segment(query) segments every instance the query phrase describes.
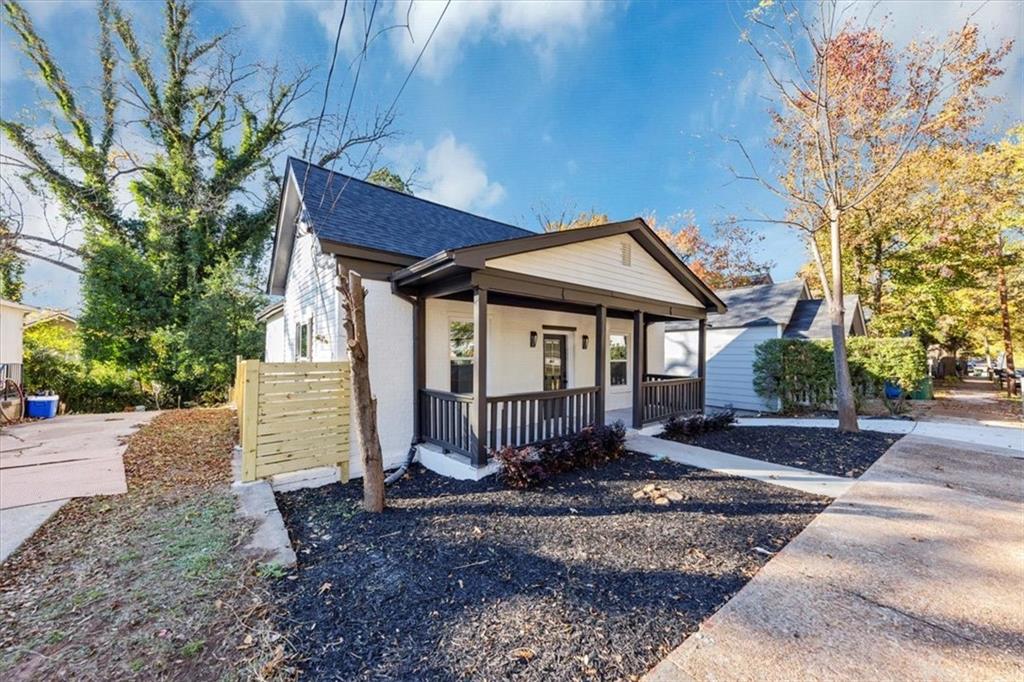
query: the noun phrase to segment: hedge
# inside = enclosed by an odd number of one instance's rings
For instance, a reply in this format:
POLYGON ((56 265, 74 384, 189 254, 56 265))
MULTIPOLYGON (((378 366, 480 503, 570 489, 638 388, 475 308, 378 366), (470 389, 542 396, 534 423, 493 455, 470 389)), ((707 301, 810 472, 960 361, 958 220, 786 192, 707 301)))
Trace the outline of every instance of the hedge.
MULTIPOLYGON (((832 406, 835 382, 832 346, 831 341, 811 341, 795 339, 773 339, 761 343, 755 348, 754 373, 753 381, 756 392, 766 399, 779 399, 783 410, 789 412, 804 408, 819 409, 832 406)), ((868 397, 884 397, 884 385, 887 380, 907 393, 915 390, 920 382, 927 377, 926 349, 918 340, 911 338, 852 337, 847 339, 848 357, 855 397, 858 402, 868 397)))

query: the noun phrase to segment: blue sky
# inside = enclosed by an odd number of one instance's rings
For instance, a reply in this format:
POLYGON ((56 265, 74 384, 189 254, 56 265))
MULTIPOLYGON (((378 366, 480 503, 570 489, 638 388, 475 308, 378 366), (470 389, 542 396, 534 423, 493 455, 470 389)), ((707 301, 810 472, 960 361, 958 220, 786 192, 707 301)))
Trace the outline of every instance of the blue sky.
MULTIPOLYGON (((655 211, 660 218, 691 209, 704 229, 728 215, 780 214, 782 208, 772 196, 747 182, 733 180, 728 165, 741 163, 726 137, 740 137, 765 169, 769 159, 762 151, 769 131, 761 72, 738 38, 746 3, 454 2, 398 104, 400 137, 385 149, 380 160, 405 174, 415 171, 417 194, 535 230, 534 210, 594 209, 619 219, 655 211)), ((315 66, 316 91, 302 104, 307 113, 318 109, 341 2, 201 2, 195 10, 202 34, 235 28, 234 44, 247 60, 276 61, 287 69, 315 66)), ((395 30, 374 44, 355 99, 357 114, 390 104, 444 4, 420 0, 409 13, 410 31, 395 30)), ((76 85, 95 84, 95 17, 91 2, 25 3, 76 85)), ((921 34, 947 30, 979 5, 955 2, 889 2, 878 13, 889 13, 888 35, 898 46, 921 34)), ((0 63, 0 106, 5 117, 33 111, 40 94, 5 25, 0 63)), ((52 266, 30 266, 26 302, 75 308, 79 305, 76 279, 52 266)), ((799 238, 786 227, 762 227, 761 255, 775 262, 775 279, 791 278, 806 258, 799 238)), ((1022 49, 1018 43, 997 88, 1007 99, 989 118, 992 135, 1023 118, 1021 101, 1022 49)), ((994 0, 980 7, 977 17, 990 41, 1024 35, 1022 3, 994 0)), ((328 111, 337 111, 348 95, 349 68, 367 5, 352 1, 328 111)), ((123 2, 148 36, 157 37, 162 19, 160 4, 123 2)), ((405 2, 381 5, 378 26, 406 19, 405 2)), ((46 231, 39 207, 32 206, 28 230, 46 231)), ((61 223, 51 208, 51 223, 61 223)))

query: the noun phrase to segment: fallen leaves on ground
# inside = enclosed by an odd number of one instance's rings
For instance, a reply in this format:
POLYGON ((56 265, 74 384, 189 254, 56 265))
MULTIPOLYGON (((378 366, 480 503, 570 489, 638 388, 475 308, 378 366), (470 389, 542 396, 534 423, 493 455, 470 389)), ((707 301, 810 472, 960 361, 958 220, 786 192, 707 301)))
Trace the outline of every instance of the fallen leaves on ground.
POLYGON ((234 412, 224 409, 194 409, 163 412, 130 437, 124 457, 128 491, 125 495, 72 499, 0 568, 0 675, 7 679, 125 679, 134 677, 215 680, 242 677, 268 679, 290 675, 284 640, 271 626, 269 600, 251 562, 240 555, 239 547, 252 529, 235 514, 235 500, 229 489, 232 451, 236 432, 234 412))

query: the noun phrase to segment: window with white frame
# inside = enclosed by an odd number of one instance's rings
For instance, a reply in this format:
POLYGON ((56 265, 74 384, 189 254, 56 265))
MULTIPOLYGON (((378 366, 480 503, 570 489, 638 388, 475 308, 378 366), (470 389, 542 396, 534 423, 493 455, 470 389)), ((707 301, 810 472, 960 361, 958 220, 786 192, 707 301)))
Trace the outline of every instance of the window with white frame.
POLYGON ((296 325, 295 344, 296 342, 296 360, 312 360, 313 352, 313 320, 311 316, 307 321, 298 323, 296 325))
POLYGON ((624 386, 628 385, 628 337, 624 335, 611 334, 609 338, 609 377, 611 386, 624 386))

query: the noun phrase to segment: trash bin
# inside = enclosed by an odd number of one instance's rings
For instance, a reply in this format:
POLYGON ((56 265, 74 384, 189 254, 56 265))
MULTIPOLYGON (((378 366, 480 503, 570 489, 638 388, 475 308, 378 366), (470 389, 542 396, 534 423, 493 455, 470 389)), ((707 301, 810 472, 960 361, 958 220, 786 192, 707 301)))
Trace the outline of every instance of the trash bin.
POLYGON ((915 390, 911 395, 912 400, 929 400, 933 399, 933 383, 930 377, 919 382, 915 390))
POLYGON ((49 419, 56 416, 58 408, 59 395, 52 395, 50 396, 26 396, 26 417, 30 418, 49 419))

